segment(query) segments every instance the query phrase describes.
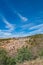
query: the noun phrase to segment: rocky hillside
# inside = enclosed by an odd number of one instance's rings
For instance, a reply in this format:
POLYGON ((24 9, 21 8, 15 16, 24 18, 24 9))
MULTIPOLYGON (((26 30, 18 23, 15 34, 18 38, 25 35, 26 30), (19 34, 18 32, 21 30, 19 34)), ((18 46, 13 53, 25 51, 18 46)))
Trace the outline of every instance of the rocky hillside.
MULTIPOLYGON (((21 38, 9 38, 9 39, 0 39, 0 48, 3 48, 4 50, 7 51, 7 54, 9 57, 16 57, 16 58, 18 57, 19 58, 18 61, 16 61, 17 62, 17 65, 43 65, 43 34, 38 34, 39 35, 27 36, 27 37, 21 37, 21 38), (19 55, 17 56, 17 55, 19 55), (23 61, 21 62, 21 61, 23 61), (29 55, 30 54, 30 55, 29 55), (20 61, 19 61, 20 60, 20 61), (23 62, 23 63, 22 63, 23 62)), ((12 64, 12 65, 14 65, 12 64)))

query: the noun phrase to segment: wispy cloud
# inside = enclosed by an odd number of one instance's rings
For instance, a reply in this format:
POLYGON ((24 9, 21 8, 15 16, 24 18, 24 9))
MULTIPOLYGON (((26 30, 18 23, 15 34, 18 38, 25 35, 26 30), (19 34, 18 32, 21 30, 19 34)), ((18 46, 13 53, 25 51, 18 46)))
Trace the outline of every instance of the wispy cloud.
POLYGON ((16 27, 15 24, 11 24, 10 22, 6 20, 6 18, 2 16, 3 17, 1 17, 4 23, 5 23, 5 28, 7 29, 2 29, 4 30, 0 29, 0 38, 12 37, 13 37, 13 35, 12 31, 14 31, 16 27))
POLYGON ((43 28, 42 28, 29 32, 29 35, 39 34, 43 34, 43 28))
POLYGON ((7 38, 12 37, 12 33, 10 32, 6 32, 2 30, 0 30, 0 38, 5 38, 9 37, 7 38))
POLYGON ((40 25, 33 26, 29 28, 30 30, 35 29, 43 28, 43 24, 38 24, 40 25))
MULTIPOLYGON (((36 26, 32 24, 32 25, 31 24, 23 25, 22 28, 24 28, 25 29, 26 28, 26 31, 28 29, 28 32, 26 32, 24 33, 24 36, 30 36, 30 35, 34 35, 34 34, 43 34, 43 24, 36 25, 36 26)), ((25 30, 24 31, 25 31, 25 30)))
POLYGON ((3 17, 3 21, 6 25, 6 28, 10 29, 8 30, 10 31, 14 30, 14 27, 16 26, 14 26, 10 23, 4 18, 3 17))
POLYGON ((24 16, 22 16, 19 12, 15 12, 21 20, 25 22, 28 21, 28 18, 24 16))
POLYGON ((29 30, 30 27, 34 26, 34 23, 28 23, 30 24, 25 24, 20 27, 24 30, 27 29, 29 30))
POLYGON ((16 32, 15 28, 16 28, 15 24, 11 24, 9 21, 7 21, 5 17, 2 17, 3 22, 5 23, 5 28, 7 29, 2 30, 1 28, 0 31, 0 38, 13 37, 20 37, 32 35, 37 34, 43 33, 43 24, 36 25, 33 23, 25 24, 21 26, 20 25, 20 30, 16 32), (27 30, 29 31, 24 31, 27 30), (14 32, 13 33, 13 31, 14 31, 14 32))
POLYGON ((31 30, 33 31, 29 32, 29 35, 40 34, 42 34, 43 32, 43 24, 40 24, 32 27, 30 27, 30 31, 31 30))

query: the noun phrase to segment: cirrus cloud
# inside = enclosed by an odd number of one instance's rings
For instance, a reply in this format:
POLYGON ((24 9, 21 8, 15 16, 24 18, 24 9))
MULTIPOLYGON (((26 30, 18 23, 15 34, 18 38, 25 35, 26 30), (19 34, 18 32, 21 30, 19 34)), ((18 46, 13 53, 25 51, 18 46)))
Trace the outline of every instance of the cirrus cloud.
POLYGON ((25 22, 28 21, 28 18, 24 16, 22 16, 19 12, 15 11, 15 12, 20 19, 25 22))

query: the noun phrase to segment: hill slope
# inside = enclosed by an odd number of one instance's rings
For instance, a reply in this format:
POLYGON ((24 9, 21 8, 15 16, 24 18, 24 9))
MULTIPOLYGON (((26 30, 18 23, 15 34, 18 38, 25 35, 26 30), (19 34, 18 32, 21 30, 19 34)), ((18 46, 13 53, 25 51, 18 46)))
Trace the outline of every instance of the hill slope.
POLYGON ((2 48, 5 49, 7 51, 7 55, 9 55, 10 57, 14 57, 18 55, 18 57, 20 57, 20 59, 19 60, 21 60, 21 58, 22 58, 23 61, 23 64, 22 63, 20 63, 17 61, 17 63, 19 63, 19 65, 43 65, 43 34, 38 34, 39 35, 27 36, 27 37, 21 37, 21 38, 9 38, 9 39, 0 39, 0 48, 2 48), (31 52, 31 55, 28 54, 28 51, 29 51, 29 53, 31 52), (28 61, 29 58, 31 59, 30 62, 28 61), (30 56, 32 56, 31 58, 30 56), (23 59, 22 57, 24 57, 23 59), (19 49, 20 49, 20 50, 19 49), (19 50, 19 51, 18 50, 19 50), (24 50, 24 51, 23 51, 24 50), (23 56, 24 55, 24 56, 23 56), (20 56, 21 56, 21 57, 20 56), (28 56, 28 57, 27 56, 28 56), (28 57, 29 57, 29 58, 28 57), (27 58, 28 58, 28 59, 27 58), (39 58, 39 59, 38 58, 39 58), (38 60, 37 60, 38 59, 38 60))

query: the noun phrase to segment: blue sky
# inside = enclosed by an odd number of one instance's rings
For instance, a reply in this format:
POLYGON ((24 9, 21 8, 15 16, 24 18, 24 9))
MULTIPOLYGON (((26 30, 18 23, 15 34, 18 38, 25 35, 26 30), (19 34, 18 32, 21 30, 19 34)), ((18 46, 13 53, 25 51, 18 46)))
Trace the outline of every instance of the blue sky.
POLYGON ((0 0, 0 38, 11 37, 19 37, 32 35, 37 34, 42 34, 43 32, 43 0, 0 0))

